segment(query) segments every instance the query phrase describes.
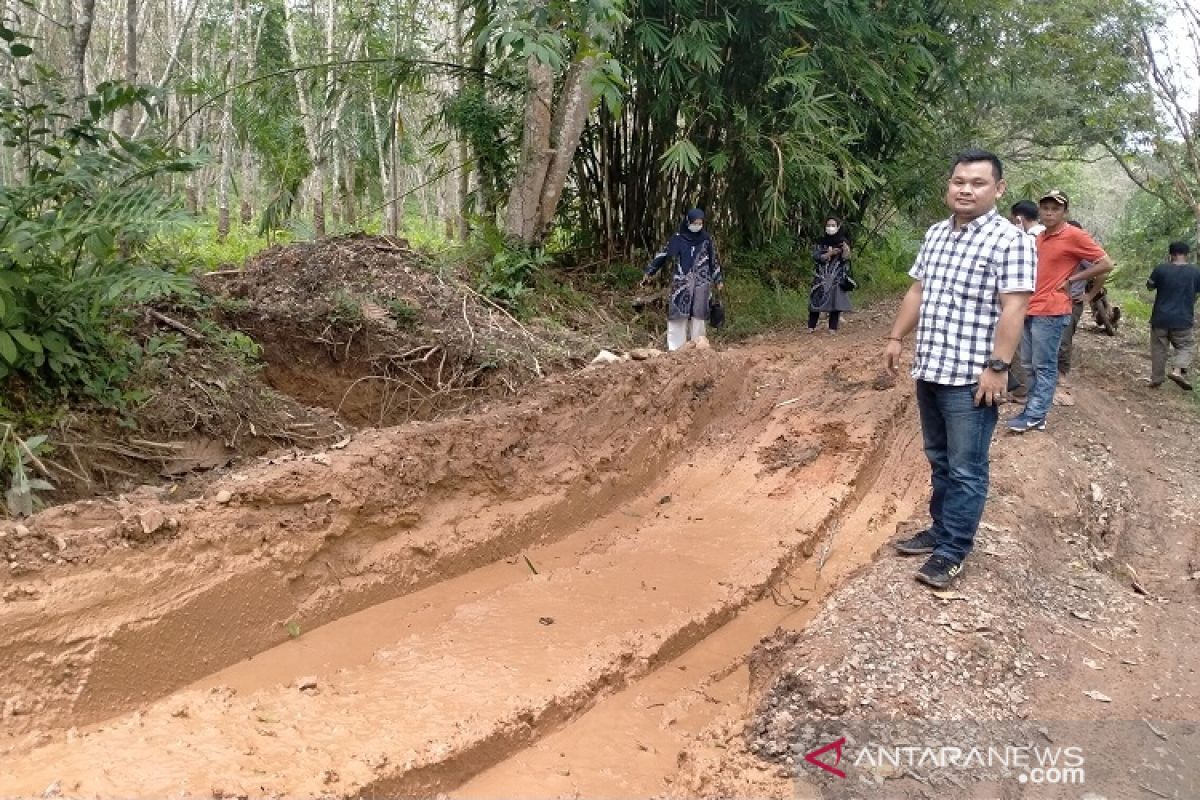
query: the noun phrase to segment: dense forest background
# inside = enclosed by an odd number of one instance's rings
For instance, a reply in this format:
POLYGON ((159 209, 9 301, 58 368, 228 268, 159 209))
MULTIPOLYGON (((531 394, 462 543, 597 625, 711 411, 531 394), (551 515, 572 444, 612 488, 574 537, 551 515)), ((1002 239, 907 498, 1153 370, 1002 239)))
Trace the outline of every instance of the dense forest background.
POLYGON ((691 205, 702 205, 746 295, 803 286, 806 244, 829 213, 847 218, 868 292, 899 288, 921 229, 943 213, 941 198, 949 159, 967 145, 994 149, 1009 164, 1009 202, 1060 186, 1076 197, 1075 215, 1113 249, 1129 287, 1159 258, 1170 238, 1193 238, 1200 223, 1199 10, 1190 0, 1048 0, 1037 4, 1008 0, 470 0, 366 0, 355 5, 324 0, 0 0, 0 381, 110 399, 121 378, 121 316, 133 304, 189 294, 193 273, 236 264, 265 244, 360 230, 402 236, 423 247, 475 259, 480 288, 520 315, 519 298, 557 266, 595 274, 638 266, 691 205))

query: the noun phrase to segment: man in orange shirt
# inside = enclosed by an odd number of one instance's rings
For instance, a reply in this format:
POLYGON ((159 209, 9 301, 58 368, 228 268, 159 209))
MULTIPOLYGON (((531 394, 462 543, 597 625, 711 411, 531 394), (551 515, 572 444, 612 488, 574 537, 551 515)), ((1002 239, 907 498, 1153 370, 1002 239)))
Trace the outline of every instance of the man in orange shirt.
POLYGON ((1046 228, 1036 239, 1038 262, 1036 287, 1028 307, 1020 349, 1021 360, 1026 370, 1029 382, 1027 402, 1023 411, 1008 422, 1008 428, 1017 433, 1045 429, 1046 417, 1051 406, 1058 379, 1058 353, 1063 333, 1072 320, 1072 303, 1069 292, 1070 283, 1087 280, 1110 272, 1114 266, 1108 255, 1084 230, 1066 224, 1070 201, 1063 192, 1054 189, 1039 200, 1039 218, 1046 228), (1075 271, 1080 261, 1089 261, 1094 265, 1082 271, 1075 271))

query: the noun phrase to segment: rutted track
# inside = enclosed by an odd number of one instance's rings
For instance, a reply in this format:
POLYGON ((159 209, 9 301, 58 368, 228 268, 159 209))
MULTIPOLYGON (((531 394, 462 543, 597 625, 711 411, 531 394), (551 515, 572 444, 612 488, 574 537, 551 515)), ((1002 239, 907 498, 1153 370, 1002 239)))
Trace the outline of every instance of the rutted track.
MULTIPOLYGON (((778 622, 754 603, 789 577, 815 573, 819 562, 842 574, 868 559, 909 497, 913 432, 907 389, 873 392, 874 349, 855 355, 865 336, 804 342, 817 353, 800 355, 791 342, 620 365, 541 388, 523 403, 462 420, 371 433, 325 459, 267 467, 240 484, 230 507, 206 501, 169 510, 181 520, 177 539, 136 555, 114 554, 91 571, 44 577, 37 606, 1 616, 10 645, 0 652, 31 684, 46 674, 28 666, 32 652, 79 653, 78 669, 59 693, 43 692, 39 735, 16 741, 0 777, 0 794, 32 794, 57 781, 66 794, 121 796, 243 794, 371 796, 425 794, 452 788, 584 714, 591 706, 722 633, 736 641, 767 633, 778 622), (108 570, 126 578, 113 601, 97 584, 108 570), (48 732, 140 707, 86 731, 48 732), (82 585, 84 599, 64 614, 63 600, 82 585), (166 563, 165 576, 148 586, 135 582, 166 563), (305 634, 286 642, 285 622, 295 620, 305 634), (90 618, 86 635, 71 623, 85 612, 90 618), (139 687, 137 675, 158 676, 139 687)), ((737 658, 716 667, 717 679, 736 668, 737 658)), ((64 526, 71 516, 61 513, 42 524, 64 526)), ((825 584, 813 578, 808 596, 819 596, 825 584)))

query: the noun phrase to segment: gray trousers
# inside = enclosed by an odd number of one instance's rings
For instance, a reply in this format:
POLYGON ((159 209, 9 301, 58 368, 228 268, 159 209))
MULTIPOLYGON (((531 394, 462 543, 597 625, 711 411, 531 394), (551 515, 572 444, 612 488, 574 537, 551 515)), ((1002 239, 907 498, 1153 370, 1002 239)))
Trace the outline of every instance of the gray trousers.
POLYGON ((1153 328, 1151 332, 1151 358, 1152 364, 1151 383, 1159 383, 1164 382, 1169 349, 1173 347, 1175 351, 1172 366, 1186 371, 1191 364, 1194 341, 1194 328, 1174 329, 1153 328))
POLYGON ((1060 377, 1068 375, 1071 369, 1072 361, 1072 351, 1073 339, 1083 312, 1084 302, 1081 300, 1073 302, 1072 315, 1072 320, 1069 326, 1064 330, 1058 355, 1058 368, 1060 377))

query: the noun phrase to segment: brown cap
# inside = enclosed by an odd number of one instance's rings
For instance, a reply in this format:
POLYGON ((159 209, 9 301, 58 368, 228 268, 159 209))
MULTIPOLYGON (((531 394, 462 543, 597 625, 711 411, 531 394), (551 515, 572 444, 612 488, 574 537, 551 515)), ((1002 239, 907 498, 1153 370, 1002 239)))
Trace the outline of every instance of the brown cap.
POLYGON ((1039 203, 1044 202, 1048 200, 1053 201, 1065 207, 1069 207, 1069 200, 1066 194, 1060 190, 1055 189, 1046 193, 1039 199, 1039 203))

